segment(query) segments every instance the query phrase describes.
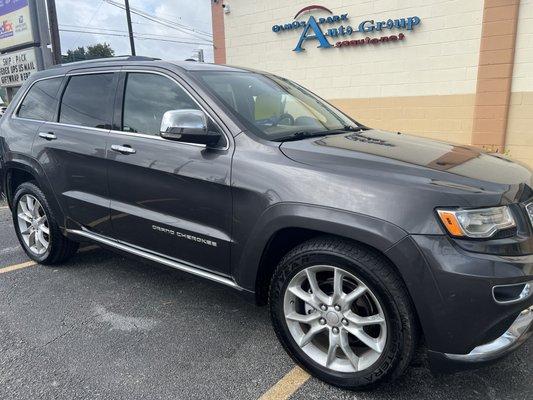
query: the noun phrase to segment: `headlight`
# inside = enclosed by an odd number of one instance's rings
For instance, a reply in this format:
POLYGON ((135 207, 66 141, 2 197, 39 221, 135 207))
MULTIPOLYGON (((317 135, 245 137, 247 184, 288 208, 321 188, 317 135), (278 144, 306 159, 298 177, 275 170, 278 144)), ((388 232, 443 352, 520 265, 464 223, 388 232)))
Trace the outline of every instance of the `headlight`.
POLYGON ((446 228, 451 235, 457 237, 482 238, 489 238, 499 231, 515 227, 516 224, 508 206, 470 210, 447 210, 441 209, 437 210, 439 217, 446 228))

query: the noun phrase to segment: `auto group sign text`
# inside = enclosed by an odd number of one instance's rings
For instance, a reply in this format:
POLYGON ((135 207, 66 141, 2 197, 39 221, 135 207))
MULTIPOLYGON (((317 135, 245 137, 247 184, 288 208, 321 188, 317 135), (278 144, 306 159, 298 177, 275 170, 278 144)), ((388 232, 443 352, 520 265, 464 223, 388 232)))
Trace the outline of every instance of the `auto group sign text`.
POLYGON ((326 49, 336 47, 359 46, 392 42, 401 41, 405 39, 405 34, 397 31, 410 31, 420 24, 421 20, 418 16, 381 20, 366 20, 362 21, 355 27, 347 24, 348 18, 348 13, 335 15, 328 9, 324 7, 315 5, 306 7, 299 11, 295 16, 293 22, 283 24, 279 24, 272 26, 272 31, 276 33, 281 33, 287 31, 297 31, 301 30, 300 37, 294 50, 296 52, 300 52, 304 50, 304 43, 309 40, 318 40, 318 48, 326 49), (322 10, 332 15, 329 16, 316 18, 311 15, 307 21, 303 20, 296 20, 301 15, 309 12, 313 10, 322 10), (365 34, 370 34, 377 33, 382 35, 373 37, 368 36, 364 37, 354 37, 354 35, 365 34))

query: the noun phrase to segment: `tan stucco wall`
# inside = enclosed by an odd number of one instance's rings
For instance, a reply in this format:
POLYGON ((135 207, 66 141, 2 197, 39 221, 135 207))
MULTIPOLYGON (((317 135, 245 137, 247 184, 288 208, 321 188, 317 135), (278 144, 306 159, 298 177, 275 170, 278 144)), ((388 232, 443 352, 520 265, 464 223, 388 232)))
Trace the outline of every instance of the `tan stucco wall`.
MULTIPOLYGON (((482 103, 478 92, 476 109, 484 11, 486 15, 485 28, 491 38, 484 45, 482 74, 495 73, 494 79, 482 86, 482 91, 503 90, 506 84, 498 75, 502 54, 497 53, 502 45, 506 45, 512 30, 508 23, 501 23, 502 14, 517 0, 476 0, 460 1, 438 0, 342 0, 323 0, 316 4, 330 8, 334 14, 349 13, 348 24, 356 28, 362 20, 397 18, 419 16, 422 21, 413 31, 405 32, 406 38, 401 42, 359 47, 317 49, 314 41, 306 41, 304 53, 292 52, 302 30, 273 33, 271 25, 292 22, 295 12, 310 4, 308 0, 228 0, 232 12, 224 15, 226 54, 228 64, 268 71, 293 79, 327 99, 358 120, 372 127, 400 131, 460 143, 473 143, 474 120, 478 136, 481 129, 492 133, 491 118, 502 113, 503 102, 489 96, 482 103)), ((533 0, 521 0, 506 141, 506 149, 512 157, 533 166, 533 129, 528 128, 533 121, 533 0)), ((350 39, 364 38, 366 34, 353 34, 350 39)), ((316 17, 329 15, 312 12, 316 17)), ((370 38, 383 35, 369 33, 370 38)), ((307 20, 309 14, 298 19, 307 20)))
POLYGON ((459 95, 435 96, 391 97, 380 97, 368 99, 329 99, 332 103, 348 114, 354 116, 360 122, 366 125, 386 130, 407 132, 418 135, 458 143, 469 143, 472 126, 472 119, 475 97, 474 93, 459 95))
POLYGON ((506 148, 511 158, 524 162, 533 168, 533 92, 514 92, 511 97, 511 101, 506 142, 506 148))
MULTIPOLYGON (((480 41, 483 10, 483 0, 471 0, 463 2, 451 2, 443 0, 411 1, 399 2, 395 0, 373 1, 351 1, 323 0, 319 4, 331 9, 334 14, 349 13, 348 23, 354 27, 364 20, 378 18, 385 19, 418 16, 423 20, 413 31, 405 32, 406 38, 402 42, 356 48, 318 49, 314 40, 305 44, 306 51, 298 54, 292 51, 297 43, 301 30, 274 33, 271 29, 272 25, 290 22, 297 11, 310 4, 308 0, 294 1, 231 0, 231 13, 225 16, 226 53, 228 64, 255 68, 275 73, 296 81, 337 105, 356 119, 376 128, 397 130, 462 143, 470 143, 480 41)), ((355 34, 350 38, 363 38, 367 35, 355 34)), ((368 34, 379 38, 383 34, 368 34)), ((316 17, 328 14, 313 13, 316 17)), ((300 19, 307 20, 309 13, 300 19)))
MULTIPOLYGON (((369 33, 370 38, 402 32, 406 35, 405 41, 360 47, 318 49, 316 41, 306 41, 304 53, 292 52, 298 41, 302 29, 275 33, 271 29, 272 25, 291 22, 296 12, 309 4, 309 0, 295 1, 231 0, 231 13, 225 16, 226 51, 228 64, 251 67, 283 75, 300 83, 326 98, 358 98, 426 96, 474 93, 476 88, 477 71, 483 10, 483 0, 453 1, 444 0, 406 1, 389 0, 371 1, 350 1, 328 0, 320 1, 320 5, 330 8, 334 14, 348 13, 349 19, 347 23, 356 28, 363 20, 397 18, 419 16, 422 22, 412 31, 393 30, 381 33, 369 33)), ((365 38, 366 34, 356 33, 349 38, 365 38)), ((315 17, 330 15, 324 12, 312 12, 315 17)), ((309 13, 297 19, 308 20, 309 13)))
POLYGON ((520 5, 514 68, 513 75, 512 91, 506 142, 506 147, 511 157, 524 162, 533 168, 533 0, 522 0, 520 5))

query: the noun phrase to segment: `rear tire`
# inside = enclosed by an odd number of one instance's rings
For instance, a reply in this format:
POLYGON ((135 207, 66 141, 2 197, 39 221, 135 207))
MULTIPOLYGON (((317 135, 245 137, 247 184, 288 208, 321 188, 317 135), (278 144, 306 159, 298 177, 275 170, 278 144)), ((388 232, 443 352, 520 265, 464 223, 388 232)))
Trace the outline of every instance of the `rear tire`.
POLYGON ((314 376, 330 384, 346 389, 368 389, 392 380, 401 375, 410 362, 416 349, 417 327, 415 314, 404 284, 388 260, 377 251, 349 241, 332 237, 323 237, 306 242, 290 251, 280 262, 272 277, 269 295, 270 313, 275 332, 285 349, 295 362, 314 376))
POLYGON ((47 200, 44 194, 38 186, 32 182, 25 182, 19 186, 15 192, 13 203, 12 212, 13 222, 18 239, 26 254, 33 260, 40 264, 58 264, 63 262, 72 257, 77 251, 80 244, 65 237, 61 231, 54 217, 47 200))

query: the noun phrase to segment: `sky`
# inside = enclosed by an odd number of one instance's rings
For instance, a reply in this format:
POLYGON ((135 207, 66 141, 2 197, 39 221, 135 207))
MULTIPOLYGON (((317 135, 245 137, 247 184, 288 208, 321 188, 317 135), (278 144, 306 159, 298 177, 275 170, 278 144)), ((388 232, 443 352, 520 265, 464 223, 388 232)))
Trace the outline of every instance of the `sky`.
MULTIPOLYGON (((156 57, 168 60, 182 60, 194 57, 196 49, 203 48, 206 62, 213 62, 213 50, 210 37, 197 31, 212 33, 211 13, 211 0, 130 0, 130 8, 141 10, 155 17, 169 21, 173 27, 164 26, 132 13, 132 24, 134 34, 149 35, 157 40, 151 40, 136 38, 135 43, 137 55, 156 57), (194 29, 197 33, 193 35, 188 34, 189 30, 178 30, 174 23, 194 29), (183 41, 196 43, 178 43, 183 41)), ((68 50, 97 43, 108 42, 115 51, 115 55, 123 55, 130 54, 129 38, 127 36, 126 14, 124 10, 109 3, 105 0, 56 0, 56 5, 60 30, 61 47, 63 55, 68 50), (92 33, 71 32, 72 31, 88 31, 92 33)), ((125 0, 110 0, 123 5, 125 0)))

